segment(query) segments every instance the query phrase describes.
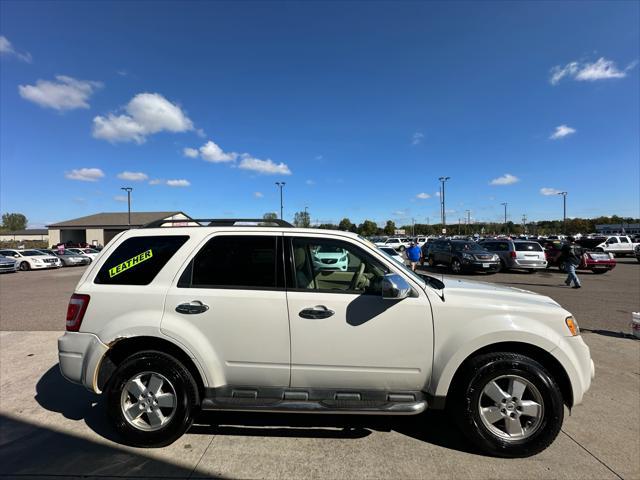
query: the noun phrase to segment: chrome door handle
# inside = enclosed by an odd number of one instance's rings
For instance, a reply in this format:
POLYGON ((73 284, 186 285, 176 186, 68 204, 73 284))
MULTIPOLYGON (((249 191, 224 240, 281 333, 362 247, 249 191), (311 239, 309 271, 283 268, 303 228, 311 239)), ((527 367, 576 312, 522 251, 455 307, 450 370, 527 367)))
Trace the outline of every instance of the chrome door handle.
POLYGON ((303 318, 310 319, 322 319, 327 318, 332 316, 335 312, 322 305, 320 305, 310 308, 306 308, 299 312, 299 316, 303 318))
POLYGON ((205 312, 209 309, 209 306, 197 300, 189 302, 180 304, 175 308, 176 312, 184 314, 197 314, 205 312))

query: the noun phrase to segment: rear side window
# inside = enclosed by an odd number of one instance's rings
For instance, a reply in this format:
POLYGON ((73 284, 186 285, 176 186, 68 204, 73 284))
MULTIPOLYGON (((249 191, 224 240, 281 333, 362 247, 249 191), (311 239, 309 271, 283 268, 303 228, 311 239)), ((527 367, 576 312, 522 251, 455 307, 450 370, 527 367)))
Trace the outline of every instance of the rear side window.
POLYGON ((515 250, 518 251, 534 251, 538 252, 543 251, 542 247, 537 243, 533 242, 529 243, 515 243, 515 250))
POLYGON ((152 282, 158 273, 184 243, 188 240, 189 236, 143 236, 128 239, 120 244, 104 263, 95 279, 95 283, 100 284, 129 285, 147 285, 152 282))
POLYGON ((211 239, 198 253, 184 272, 178 283, 178 287, 187 288, 226 288, 249 289, 267 289, 284 288, 282 261, 281 240, 278 236, 219 236, 211 239))

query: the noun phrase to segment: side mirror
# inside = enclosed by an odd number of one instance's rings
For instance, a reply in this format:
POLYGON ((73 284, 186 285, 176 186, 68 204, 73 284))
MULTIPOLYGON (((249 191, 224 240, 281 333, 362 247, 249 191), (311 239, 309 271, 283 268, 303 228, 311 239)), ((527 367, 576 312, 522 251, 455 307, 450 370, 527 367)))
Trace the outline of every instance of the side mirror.
POLYGON ((383 277, 382 284, 382 295, 383 299, 396 300, 400 300, 408 297, 411 292, 411 287, 404 278, 397 274, 387 274, 383 277))

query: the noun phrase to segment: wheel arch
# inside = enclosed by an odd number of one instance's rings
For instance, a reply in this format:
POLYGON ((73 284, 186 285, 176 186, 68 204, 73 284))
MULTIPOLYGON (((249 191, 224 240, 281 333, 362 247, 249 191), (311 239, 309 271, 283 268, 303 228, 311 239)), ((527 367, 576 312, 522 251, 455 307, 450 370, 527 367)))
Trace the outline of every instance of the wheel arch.
POLYGON ((476 350, 467 356, 458 366, 448 386, 445 398, 436 399, 437 408, 444 408, 450 395, 455 395, 457 387, 465 369, 469 363, 471 359, 477 356, 489 353, 506 352, 524 355, 540 363, 553 377, 560 387, 564 402, 568 408, 572 408, 574 399, 572 385, 568 374, 559 360, 546 350, 538 346, 529 343, 513 341, 495 343, 484 346, 476 350))
POLYGON ((109 349, 104 356, 98 369, 97 376, 97 387, 102 392, 118 366, 128 357, 140 351, 153 350, 168 354, 180 361, 191 374, 196 382, 198 389, 200 399, 204 397, 205 387, 205 377, 196 364, 193 358, 188 354, 179 346, 166 339, 152 336, 137 336, 123 338, 111 343, 109 349))

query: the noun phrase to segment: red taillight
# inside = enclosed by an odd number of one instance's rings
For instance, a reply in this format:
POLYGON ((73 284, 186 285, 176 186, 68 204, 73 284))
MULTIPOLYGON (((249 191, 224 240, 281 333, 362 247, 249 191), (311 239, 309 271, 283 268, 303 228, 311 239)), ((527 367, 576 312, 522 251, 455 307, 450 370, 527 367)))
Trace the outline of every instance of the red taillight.
POLYGON ((516 252, 515 251, 511 251, 510 254, 511 258, 516 258, 517 256, 516 252))
POLYGON ((90 297, 89 295, 81 294, 73 294, 70 299, 68 306, 66 318, 66 330, 76 332, 78 331, 89 303, 90 297))

